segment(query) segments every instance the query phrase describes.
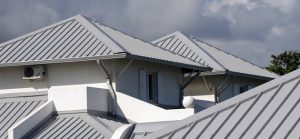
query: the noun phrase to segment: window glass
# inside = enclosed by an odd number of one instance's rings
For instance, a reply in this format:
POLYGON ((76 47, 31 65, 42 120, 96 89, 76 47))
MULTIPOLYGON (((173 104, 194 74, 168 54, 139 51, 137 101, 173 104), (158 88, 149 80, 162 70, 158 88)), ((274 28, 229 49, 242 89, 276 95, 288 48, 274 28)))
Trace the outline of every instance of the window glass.
POLYGON ((155 72, 149 72, 148 71, 146 80, 147 82, 147 95, 148 101, 155 103, 157 103, 158 100, 157 85, 158 87, 157 82, 157 73, 155 72))

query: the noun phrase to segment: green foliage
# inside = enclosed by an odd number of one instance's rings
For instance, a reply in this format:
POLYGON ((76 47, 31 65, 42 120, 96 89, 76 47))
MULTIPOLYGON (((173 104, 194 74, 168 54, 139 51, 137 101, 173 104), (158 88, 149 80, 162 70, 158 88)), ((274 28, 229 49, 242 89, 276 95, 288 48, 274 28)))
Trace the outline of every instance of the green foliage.
POLYGON ((298 51, 286 51, 278 55, 274 55, 270 56, 272 57, 271 63, 266 69, 275 73, 280 74, 278 75, 283 75, 295 70, 299 68, 300 62, 300 52, 298 51))

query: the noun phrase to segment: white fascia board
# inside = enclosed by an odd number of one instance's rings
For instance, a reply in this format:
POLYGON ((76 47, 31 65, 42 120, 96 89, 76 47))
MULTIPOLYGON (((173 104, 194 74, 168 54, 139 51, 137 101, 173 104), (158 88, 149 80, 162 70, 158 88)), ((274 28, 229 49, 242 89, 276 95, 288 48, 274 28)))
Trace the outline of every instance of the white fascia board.
POLYGON ((126 53, 121 53, 117 54, 111 55, 98 56, 92 57, 74 58, 59 59, 49 60, 39 60, 23 62, 11 63, 6 63, 0 64, 0 67, 11 67, 20 66, 33 65, 48 64, 67 63, 72 62, 76 62, 91 61, 101 59, 113 59, 124 58, 126 57, 126 53))
POLYGON ((53 114, 54 111, 55 113, 55 107, 53 101, 47 101, 46 103, 42 105, 27 116, 26 117, 15 124, 8 130, 8 138, 11 139, 18 139, 23 137, 27 134, 29 133, 44 120, 46 119, 53 114))

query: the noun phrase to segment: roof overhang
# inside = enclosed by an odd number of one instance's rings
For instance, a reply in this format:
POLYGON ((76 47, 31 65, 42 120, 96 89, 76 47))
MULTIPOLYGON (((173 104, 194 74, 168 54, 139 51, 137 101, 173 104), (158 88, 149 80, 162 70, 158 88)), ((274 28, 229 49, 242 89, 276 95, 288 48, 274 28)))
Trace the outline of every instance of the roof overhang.
POLYGON ((186 64, 180 63, 169 61, 161 60, 147 57, 135 55, 129 54, 127 52, 125 57, 131 59, 146 61, 155 63, 167 65, 172 66, 178 67, 191 69, 195 70, 204 71, 210 71, 213 69, 209 67, 204 67, 193 65, 186 64))
POLYGON ((125 58, 126 56, 126 54, 120 53, 121 54, 107 55, 103 56, 87 57, 78 58, 60 59, 43 60, 33 61, 20 62, 14 63, 4 63, 0 64, 0 67, 11 67, 18 66, 35 65, 52 64, 61 63, 78 62, 87 61, 91 61, 101 59, 110 59, 125 58))
POLYGON ((0 63, 0 67, 14 67, 18 66, 37 65, 50 64, 63 63, 78 62, 87 61, 91 61, 101 59, 114 59, 125 58, 139 60, 145 61, 162 64, 172 66, 178 67, 185 68, 202 71, 210 71, 213 69, 209 67, 204 67, 193 65, 186 64, 169 61, 161 60, 147 57, 129 54, 130 53, 117 53, 113 55, 98 56, 92 57, 70 58, 68 59, 57 59, 45 60, 29 61, 13 63, 0 63))
POLYGON ((225 71, 225 75, 226 74, 237 76, 251 78, 262 80, 267 81, 273 80, 274 78, 264 76, 254 75, 242 73, 235 72, 229 71, 225 71))
POLYGON ((221 75, 225 74, 225 71, 209 71, 207 72, 202 72, 198 75, 201 76, 208 76, 217 75, 221 75))
POLYGON ((275 78, 273 78, 264 76, 260 76, 256 75, 248 74, 236 72, 225 70, 227 71, 218 71, 208 72, 210 71, 206 72, 201 72, 199 76, 210 76, 219 75, 223 75, 227 74, 228 75, 232 75, 242 77, 257 79, 266 81, 270 81, 271 80, 275 78))

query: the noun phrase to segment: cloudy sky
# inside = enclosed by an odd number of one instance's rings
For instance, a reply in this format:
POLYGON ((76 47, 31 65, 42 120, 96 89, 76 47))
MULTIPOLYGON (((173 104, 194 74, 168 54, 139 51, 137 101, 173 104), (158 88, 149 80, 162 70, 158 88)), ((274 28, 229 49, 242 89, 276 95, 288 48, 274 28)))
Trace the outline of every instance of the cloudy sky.
POLYGON ((147 41, 153 40, 177 30, 184 32, 231 53, 258 65, 263 67, 269 64, 270 54, 277 54, 285 50, 300 50, 300 3, 296 0, 62 0, 0 0, 0 43, 27 33, 77 14, 81 14, 88 17, 94 18, 103 23, 119 30, 147 41))

